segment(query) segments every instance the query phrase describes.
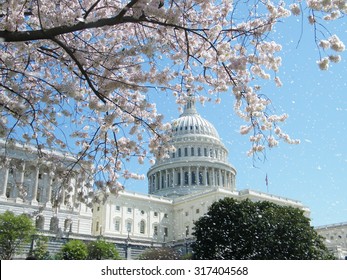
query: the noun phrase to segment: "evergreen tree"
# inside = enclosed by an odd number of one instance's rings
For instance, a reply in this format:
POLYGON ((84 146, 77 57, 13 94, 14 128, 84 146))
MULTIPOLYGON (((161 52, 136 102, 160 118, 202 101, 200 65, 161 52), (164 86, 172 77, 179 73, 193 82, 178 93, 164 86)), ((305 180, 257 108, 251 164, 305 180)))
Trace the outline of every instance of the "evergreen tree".
POLYGON ((299 209, 287 206, 282 206, 266 201, 253 202, 249 200, 238 201, 232 198, 225 198, 209 206, 209 211, 195 223, 195 230, 193 234, 196 238, 196 242, 192 246, 195 259, 262 259, 271 260, 278 259, 282 260, 289 259, 298 259, 302 260, 317 259, 331 259, 332 257, 325 246, 321 236, 311 227, 309 218, 305 217, 304 212, 299 209))

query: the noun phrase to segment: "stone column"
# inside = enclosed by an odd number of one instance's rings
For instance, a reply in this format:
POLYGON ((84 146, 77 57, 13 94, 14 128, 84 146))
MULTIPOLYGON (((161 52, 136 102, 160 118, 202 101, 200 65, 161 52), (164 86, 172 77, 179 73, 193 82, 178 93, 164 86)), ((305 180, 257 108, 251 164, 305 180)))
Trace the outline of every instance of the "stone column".
POLYGON ((1 183, 0 184, 1 191, 0 198, 1 200, 5 200, 7 199, 6 195, 8 180, 10 164, 10 159, 5 158, 4 161, 2 168, 3 175, 3 179, 1 183))
POLYGON ((175 187, 176 183, 175 181, 176 179, 176 173, 174 167, 172 170, 172 187, 175 187))
POLYGON ((50 207, 52 206, 51 202, 52 190, 53 179, 54 175, 55 175, 53 171, 52 171, 47 174, 48 176, 48 185, 44 186, 47 190, 46 197, 47 195, 47 199, 46 206, 50 207))
POLYGON ((180 168, 180 182, 181 180, 180 184, 181 182, 180 186, 182 187, 183 185, 184 176, 183 172, 183 168, 181 166, 180 168))
POLYGON ((169 180, 168 175, 168 171, 166 168, 165 172, 165 176, 164 185, 165 188, 168 188, 169 184, 169 182, 168 178, 169 180))
POLYGON ((210 179, 211 181, 211 185, 213 186, 217 185, 215 183, 215 170, 213 167, 211 171, 212 174, 210 175, 212 175, 210 179))
POLYGON ((162 171, 159 171, 159 190, 162 189, 162 171))
POLYGON ((230 181, 229 180, 230 176, 230 172, 226 171, 225 174, 225 176, 226 188, 230 189, 230 181))
POLYGON ((70 181, 70 177, 62 181, 61 186, 60 186, 62 194, 61 195, 61 200, 60 207, 65 208, 66 204, 65 203, 66 194, 66 190, 69 186, 70 181))
POLYGON ((159 172, 156 172, 155 175, 155 186, 156 190, 159 190, 160 186, 159 188, 160 185, 159 184, 160 179, 159 176, 159 172))
POLYGON ((222 177, 222 173, 220 168, 218 171, 219 175, 218 173, 219 178, 218 182, 219 180, 218 184, 219 186, 223 187, 222 182, 223 184, 222 177))
POLYGON ((188 186, 191 186, 192 184, 191 168, 189 165, 188 170, 188 186))
POLYGON ((203 183, 206 187, 208 186, 207 173, 207 167, 204 167, 204 170, 203 183))
POLYGON ((196 185, 199 186, 200 184, 200 179, 199 168, 197 165, 196 170, 196 185))
POLYGON ((231 178, 231 186, 232 190, 235 190, 236 188, 235 175, 234 177, 232 173, 231 178))
POLYGON ((39 166, 36 166, 33 175, 34 173, 34 180, 32 188, 32 193, 31 204, 35 204, 36 205, 38 204, 37 197, 38 188, 39 178, 39 166))
POLYGON ((19 171, 18 182, 17 179, 17 175, 15 181, 17 189, 16 188, 16 193, 15 198, 16 202, 22 202, 25 197, 24 183, 25 169, 25 162, 23 161, 18 164, 17 169, 19 171))

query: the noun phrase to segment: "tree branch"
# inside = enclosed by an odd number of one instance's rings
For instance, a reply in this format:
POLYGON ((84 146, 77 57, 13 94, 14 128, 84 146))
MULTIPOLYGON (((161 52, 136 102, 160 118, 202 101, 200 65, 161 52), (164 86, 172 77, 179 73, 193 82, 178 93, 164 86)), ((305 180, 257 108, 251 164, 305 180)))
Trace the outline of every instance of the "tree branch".
POLYGON ((125 16, 128 10, 134 6, 139 0, 131 0, 116 16, 109 18, 103 18, 95 21, 89 22, 79 22, 74 25, 65 25, 43 30, 23 31, 10 31, 4 30, 0 31, 0 38, 6 42, 18 42, 33 41, 38 40, 51 39, 56 36, 74 32, 89 29, 102 27, 107 26, 113 26, 119 24, 133 22, 138 22, 139 20, 129 16, 125 16))

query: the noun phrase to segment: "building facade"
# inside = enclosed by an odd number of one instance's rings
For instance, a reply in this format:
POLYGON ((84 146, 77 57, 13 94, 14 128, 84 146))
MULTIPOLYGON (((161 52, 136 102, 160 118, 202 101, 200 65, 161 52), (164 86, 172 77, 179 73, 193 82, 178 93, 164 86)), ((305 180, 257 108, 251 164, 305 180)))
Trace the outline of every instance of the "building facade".
POLYGON ((341 223, 322 226, 317 227, 315 228, 318 233, 324 238, 325 242, 325 244, 330 251, 334 254, 337 259, 346 260, 347 260, 347 222, 343 223, 341 223))
POLYGON ((193 240, 194 222, 207 212, 211 204, 226 197, 231 197, 238 200, 249 199, 253 201, 268 201, 281 205, 301 208, 308 217, 311 211, 298 201, 248 189, 237 191, 236 186, 236 170, 228 159, 228 151, 222 142, 214 126, 198 113, 193 99, 189 99, 180 117, 172 122, 172 145, 176 148, 170 155, 157 161, 148 171, 148 194, 120 191, 118 195, 110 195, 104 204, 93 204, 93 209, 88 208, 86 204, 80 203, 77 197, 87 191, 91 184, 86 176, 87 172, 81 172, 81 165, 75 165, 76 159, 71 155, 56 151, 42 150, 38 152, 36 148, 22 144, 0 141, 0 214, 8 210, 18 214, 26 213, 32 216, 39 231, 47 236, 51 237, 50 244, 58 249, 68 238, 91 240, 101 237, 116 244, 121 256, 127 259, 134 259, 148 247, 172 246, 184 254, 189 252, 190 244, 193 240))
POLYGON ((270 201, 281 205, 297 207, 305 211, 305 215, 309 216, 309 209, 298 201, 250 190, 236 191, 236 169, 228 162, 228 151, 222 142, 216 130, 212 124, 200 116, 196 109, 193 98, 187 104, 181 116, 172 122, 172 144, 176 149, 169 156, 158 161, 151 167, 147 174, 148 180, 148 195, 123 191, 116 196, 110 196, 105 204, 95 205, 93 211, 93 218, 92 235, 101 236, 112 239, 123 252, 127 258, 135 258, 140 251, 150 246, 171 246, 177 248, 183 254, 189 252, 189 246, 193 239, 194 222, 207 212, 210 205, 214 202, 226 197, 231 197, 237 199, 249 199, 253 201, 270 201))
POLYGON ((0 214, 8 210, 18 214, 26 213, 34 219, 36 227, 41 232, 54 236, 66 236, 74 234, 90 235, 91 231, 92 217, 92 211, 85 203, 78 203, 77 196, 82 193, 87 180, 81 171, 81 165, 72 165, 76 160, 70 155, 55 151, 46 150, 42 150, 38 152, 36 148, 28 145, 0 140, 0 214))

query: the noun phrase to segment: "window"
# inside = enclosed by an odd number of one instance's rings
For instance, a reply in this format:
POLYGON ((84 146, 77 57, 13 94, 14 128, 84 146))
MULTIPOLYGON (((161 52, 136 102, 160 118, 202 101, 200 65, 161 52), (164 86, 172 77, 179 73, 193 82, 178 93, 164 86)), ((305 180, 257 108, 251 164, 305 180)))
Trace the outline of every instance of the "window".
POLYGON ((120 211, 120 206, 118 205, 116 205, 116 211, 120 211))
POLYGON ((207 157, 207 148, 204 148, 204 156, 207 157))
POLYGON ((168 218, 168 214, 166 212, 164 215, 164 218, 168 218))
POLYGON ((126 229, 127 227, 127 232, 131 232, 132 230, 132 222, 128 221, 130 222, 127 222, 127 226, 126 229))
POLYGON ((158 226, 156 225, 154 225, 153 230, 155 236, 159 235, 158 234, 158 226))
POLYGON ((181 148, 179 148, 178 151, 178 157, 181 157, 181 148))
POLYGON ((128 213, 132 213, 132 208, 128 207, 127 210, 128 213))
POLYGON ((202 172, 199 172, 199 180, 198 184, 201 185, 203 184, 203 176, 202 172))
POLYGON ((197 152, 198 152, 198 156, 201 156, 201 148, 199 146, 197 152))
POLYGON ((167 237, 168 235, 168 228, 166 227, 164 227, 164 236, 167 237))
POLYGON ((59 228, 59 219, 56 217, 52 217, 50 221, 50 231, 57 232, 59 228))
POLYGON ((145 234, 145 222, 143 219, 140 223, 140 232, 141 234, 145 234))
POLYGON ((154 217, 158 217, 158 212, 154 212, 154 217))
POLYGON ((188 148, 186 148, 188 147, 184 148, 184 156, 188 156, 188 148))
POLYGON ((184 183, 185 185, 189 185, 189 173, 188 172, 184 172, 184 183))
POLYGON ((189 234, 189 226, 187 224, 185 234, 187 237, 189 234))
POLYGON ((192 170, 191 175, 192 185, 196 185, 197 183, 196 182, 196 178, 195 174, 197 174, 193 171, 192 170))
POLYGON ((196 209, 196 214, 199 214, 200 213, 200 209, 196 209))
POLYGON ((181 174, 179 171, 177 174, 177 184, 180 185, 181 183, 181 174))
POLYGON ((189 212, 185 212, 185 216, 188 216, 189 214, 189 212))
POLYGON ((191 156, 194 156, 194 147, 191 147, 191 156))
POLYGON ((35 222, 36 229, 43 230, 44 228, 44 222, 45 220, 43 216, 42 215, 38 215, 35 222))
POLYGON ((119 233, 120 229, 120 222, 121 221, 117 220, 115 222, 115 231, 118 231, 119 233))
POLYGON ((144 215, 145 213, 145 211, 143 210, 141 210, 141 215, 144 215))
POLYGON ((72 232, 72 220, 70 219, 66 219, 64 223, 64 230, 65 232, 69 231, 67 232, 72 232))

